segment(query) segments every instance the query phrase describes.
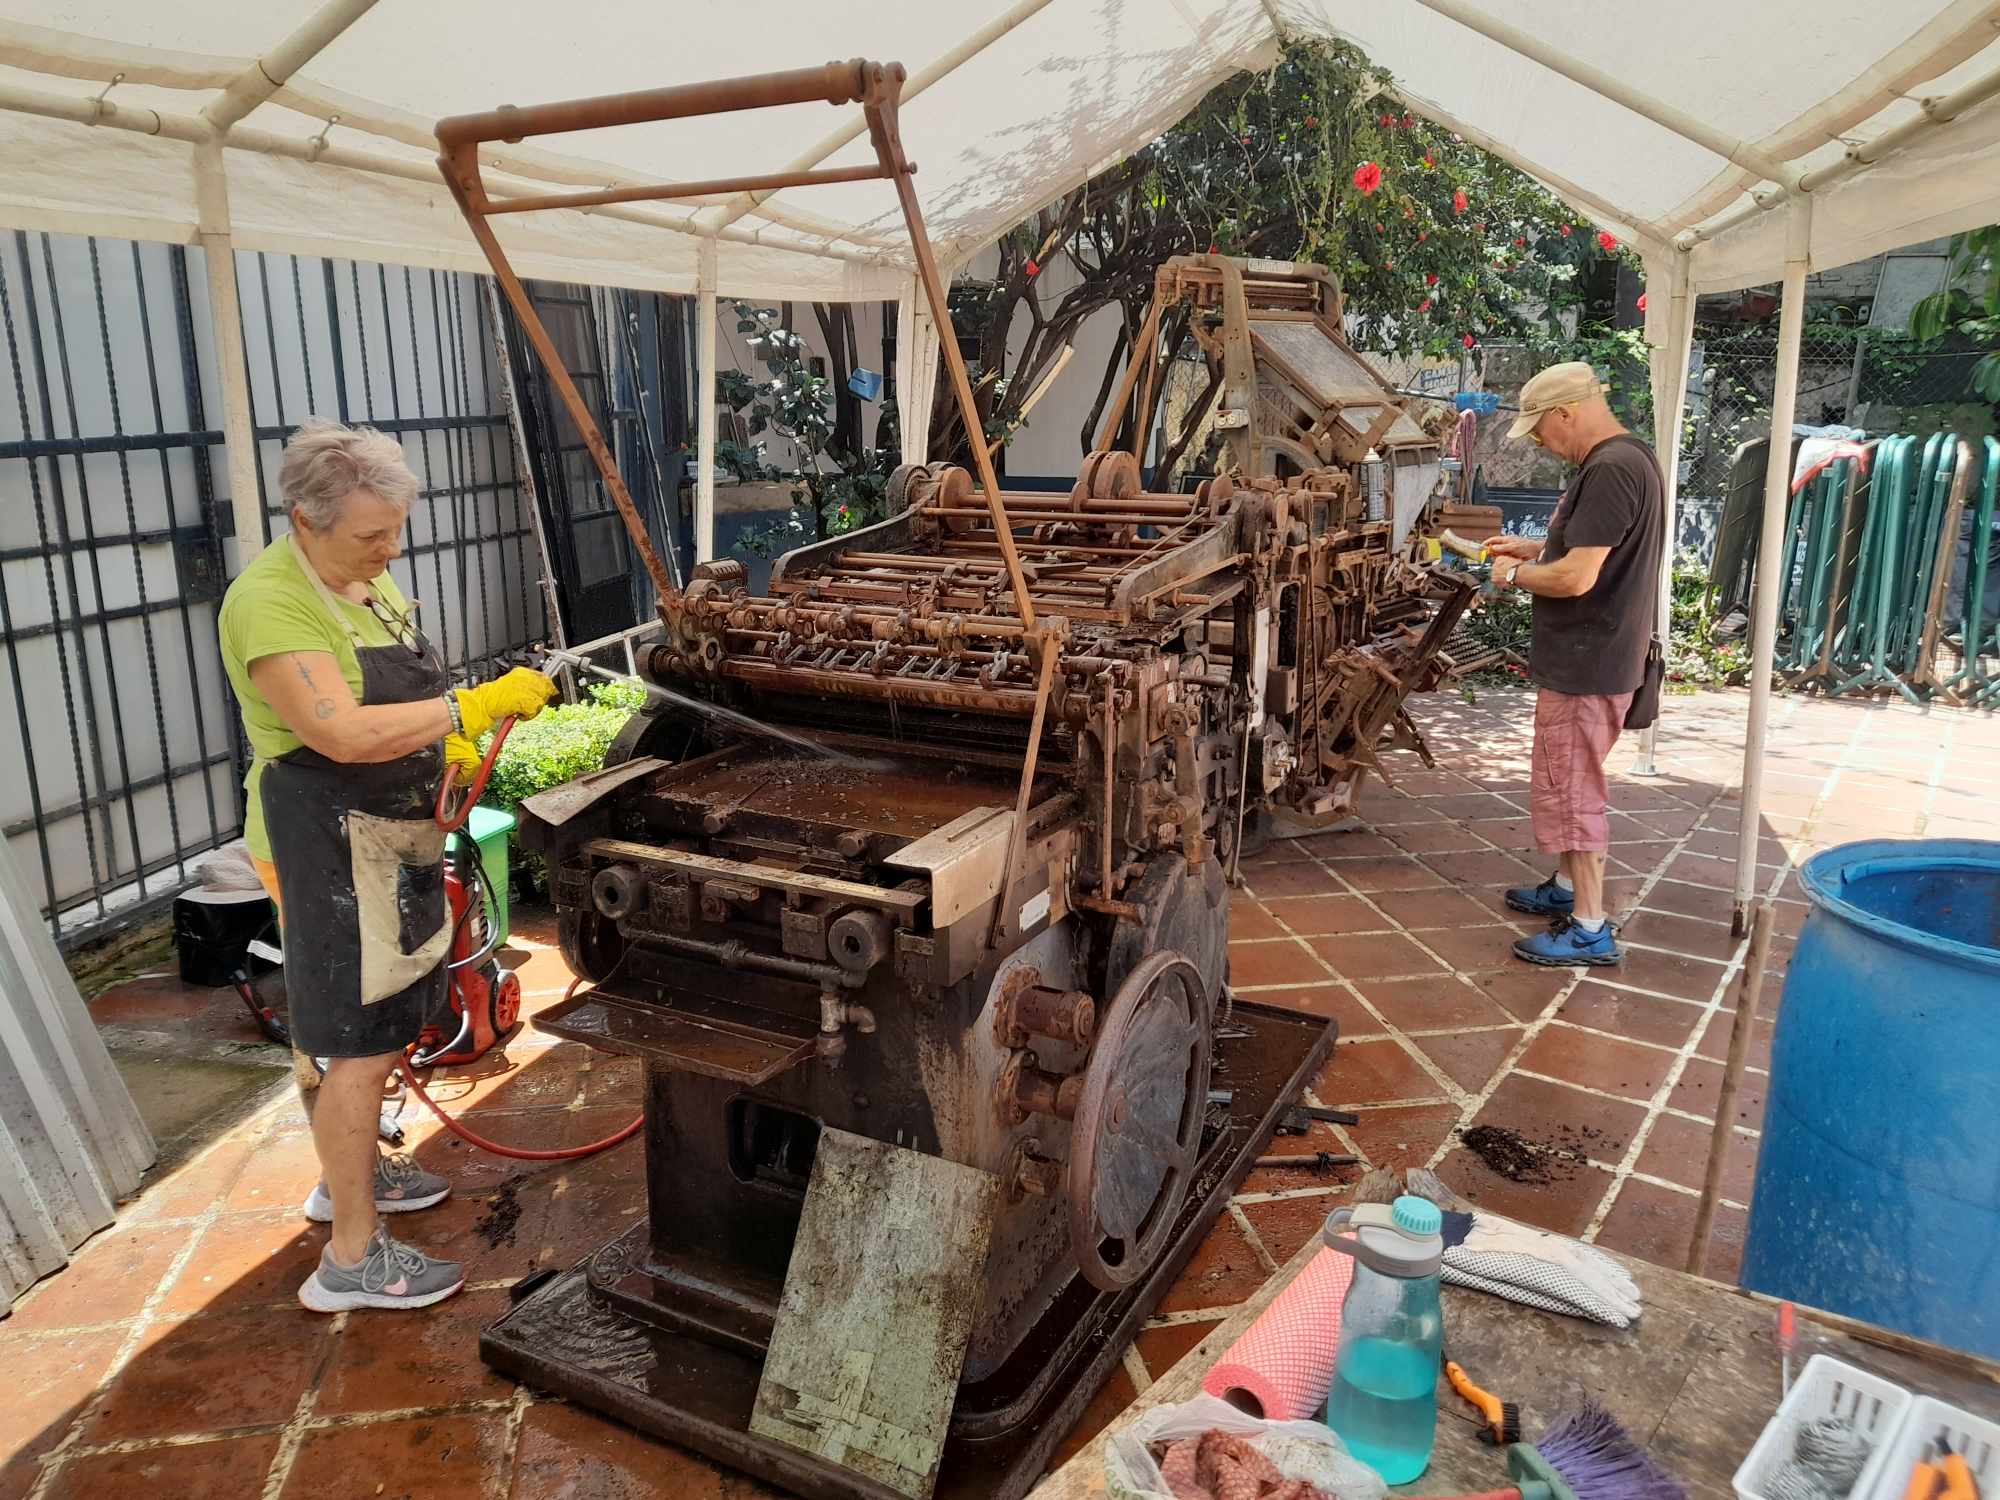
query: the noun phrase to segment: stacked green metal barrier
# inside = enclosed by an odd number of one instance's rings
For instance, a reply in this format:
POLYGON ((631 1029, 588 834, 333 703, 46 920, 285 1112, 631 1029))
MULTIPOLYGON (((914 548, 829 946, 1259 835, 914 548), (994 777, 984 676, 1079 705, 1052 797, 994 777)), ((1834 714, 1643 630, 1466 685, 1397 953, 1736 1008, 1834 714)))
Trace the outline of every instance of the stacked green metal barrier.
POLYGON ((2000 467, 2000 440, 1984 439, 1984 470, 1975 498, 1971 493, 1973 450, 1953 435, 1887 437, 1874 444, 1869 463, 1845 457, 1828 465, 1792 497, 1781 555, 1781 631, 1777 667, 1793 686, 1837 693, 1894 693, 1914 703, 1932 695, 1964 703, 2000 704, 2000 678, 1985 659, 2000 654, 2000 629, 1982 623, 2000 467), (1950 623, 1943 619, 1963 516, 1973 512, 1973 543, 1960 619, 1964 664, 1949 680, 1939 677, 1935 664, 1950 623))
POLYGON ((1945 687, 1959 699, 1989 707, 2000 702, 2000 676, 1987 670, 1986 655, 2000 656, 2000 616, 1990 626, 1985 623, 1984 614, 1996 505, 2000 505, 2000 439, 1989 435, 1983 440, 1985 464, 1978 501, 1973 510, 1972 543, 1968 564, 1962 619, 1964 665, 1945 687))

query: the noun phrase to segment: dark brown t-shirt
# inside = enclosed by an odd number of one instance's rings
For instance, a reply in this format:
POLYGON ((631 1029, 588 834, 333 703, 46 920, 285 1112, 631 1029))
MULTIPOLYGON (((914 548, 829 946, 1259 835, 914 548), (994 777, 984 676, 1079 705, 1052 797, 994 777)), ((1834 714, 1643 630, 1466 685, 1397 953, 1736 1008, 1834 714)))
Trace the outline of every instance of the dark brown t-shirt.
POLYGON ((1591 450, 1554 511, 1541 561, 1554 562, 1576 547, 1610 547, 1594 587, 1576 598, 1534 597, 1530 676, 1538 686, 1573 695, 1614 695, 1636 689, 1642 681, 1648 645, 1656 627, 1664 524, 1663 477, 1651 447, 1629 432, 1606 439, 1591 450))

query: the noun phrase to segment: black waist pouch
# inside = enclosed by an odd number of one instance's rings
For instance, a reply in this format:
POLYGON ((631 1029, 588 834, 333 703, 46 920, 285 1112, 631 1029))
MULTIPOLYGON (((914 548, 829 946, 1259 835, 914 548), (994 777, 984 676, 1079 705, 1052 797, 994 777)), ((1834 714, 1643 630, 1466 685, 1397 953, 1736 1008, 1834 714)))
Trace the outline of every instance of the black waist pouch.
POLYGON ((1650 640, 1641 683, 1634 692, 1623 722, 1627 729, 1644 729, 1654 724, 1658 716, 1664 681, 1664 653, 1661 639, 1656 635, 1650 640))

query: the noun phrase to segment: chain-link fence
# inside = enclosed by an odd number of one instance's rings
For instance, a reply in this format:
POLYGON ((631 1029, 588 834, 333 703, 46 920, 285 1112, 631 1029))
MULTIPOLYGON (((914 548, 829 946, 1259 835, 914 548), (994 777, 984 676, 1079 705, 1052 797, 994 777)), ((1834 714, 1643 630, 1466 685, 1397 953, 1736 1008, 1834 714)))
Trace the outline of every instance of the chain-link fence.
MULTIPOLYGON (((1974 392, 1971 372, 1986 351, 1971 340, 1953 337, 1922 345, 1900 331, 1809 323, 1802 336, 1795 421, 1803 425, 1847 425, 1878 435, 1945 431, 1982 432, 1993 426, 1993 407, 1974 392)), ((1776 332, 1759 330, 1697 336, 1692 357, 1680 482, 1683 498, 1719 498, 1727 491, 1731 458, 1740 444, 1768 434, 1777 355, 1776 332)))

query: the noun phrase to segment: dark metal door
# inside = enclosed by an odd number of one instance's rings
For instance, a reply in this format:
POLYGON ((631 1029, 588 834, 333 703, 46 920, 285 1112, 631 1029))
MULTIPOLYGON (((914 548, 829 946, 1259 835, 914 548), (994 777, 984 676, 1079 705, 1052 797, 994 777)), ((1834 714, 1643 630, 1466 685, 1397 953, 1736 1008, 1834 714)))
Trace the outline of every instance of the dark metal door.
MULTIPOLYGON (((507 316, 508 349, 529 441, 528 447, 567 640, 586 641, 630 627, 640 619, 637 582, 642 576, 622 523, 577 427, 556 395, 545 367, 529 346, 511 312, 507 316)), ((581 288, 529 281, 526 289, 597 425, 617 451, 621 422, 612 408, 603 330, 594 294, 581 288)))

